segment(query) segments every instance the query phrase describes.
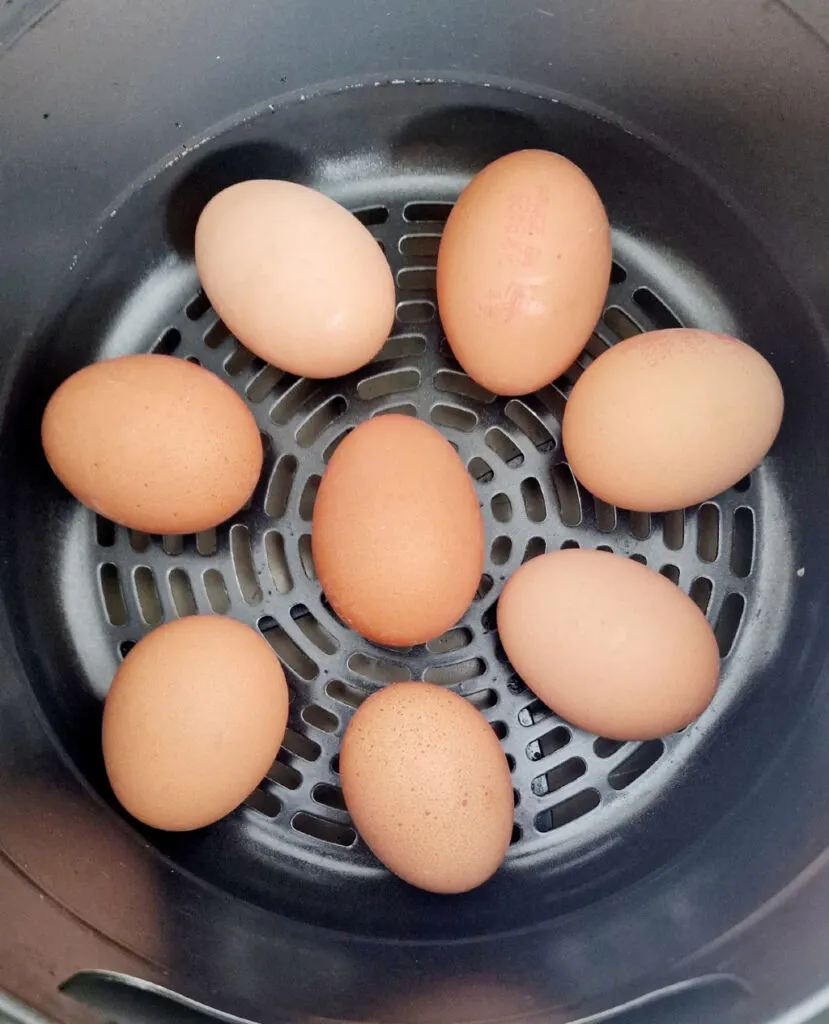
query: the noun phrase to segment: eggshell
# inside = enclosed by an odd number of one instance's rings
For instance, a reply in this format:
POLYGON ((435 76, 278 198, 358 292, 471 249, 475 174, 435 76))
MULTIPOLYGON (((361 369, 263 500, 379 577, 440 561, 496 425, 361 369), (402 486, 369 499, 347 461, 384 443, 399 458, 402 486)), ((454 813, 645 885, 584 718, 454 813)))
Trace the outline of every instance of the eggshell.
POLYGON ((395 316, 395 289, 391 270, 376 240, 352 214, 326 195, 296 183, 276 180, 249 180, 234 185, 213 196, 198 220, 195 243, 196 266, 205 292, 222 320, 241 342, 261 358, 296 375, 325 379, 349 373, 373 359, 387 338, 395 316))
POLYGON ((482 884, 498 869, 509 846, 513 822, 513 794, 508 764, 496 736, 482 715, 460 696, 433 684, 418 683, 395 683, 373 693, 359 708, 346 729, 340 753, 340 776, 345 803, 359 833, 377 857, 394 873, 414 886, 436 893, 461 893, 482 884))
POLYGON ((42 419, 42 442, 48 462, 60 481, 78 500, 110 520, 146 533, 177 534, 196 532, 213 527, 230 517, 250 498, 263 466, 262 442, 256 422, 242 399, 215 375, 194 364, 168 356, 146 354, 121 357, 89 365, 68 378, 51 397, 42 419))
POLYGON ((209 615, 187 617, 163 625, 138 642, 119 667, 106 700, 103 719, 103 752, 108 776, 116 797, 130 814, 152 827, 173 831, 190 830, 211 824, 234 809, 253 791, 273 763, 286 729, 289 696, 282 666, 268 643, 254 630, 234 620, 209 615))
POLYGON ((610 231, 607 216, 596 190, 581 170, 567 159, 551 152, 527 150, 506 155, 483 169, 463 191, 446 224, 438 252, 437 282, 440 314, 449 344, 467 374, 481 385, 499 394, 516 395, 534 391, 557 377, 572 364, 588 340, 601 313, 608 288, 611 263, 610 231))
POLYGON ((506 654, 521 679, 549 708, 576 727, 616 740, 645 740, 675 731, 689 724, 707 707, 715 692, 720 668, 717 642, 705 617, 686 594, 660 574, 632 560, 604 552, 569 549, 536 557, 517 570, 505 585, 497 606, 498 631, 506 654))
POLYGON ((405 646, 425 642, 442 634, 464 614, 479 585, 484 559, 482 518, 476 492, 462 462, 448 442, 432 426, 405 416, 389 413, 362 423, 337 447, 323 475, 312 517, 312 554, 319 581, 334 611, 347 625, 379 644, 405 646))
POLYGON ((784 404, 781 384, 771 365, 753 348, 728 336, 690 329, 674 329, 641 334, 619 343, 595 360, 579 378, 565 407, 562 435, 566 456, 578 480, 604 502, 639 511, 668 511, 700 502, 729 488, 756 467, 771 447, 780 427, 784 404))

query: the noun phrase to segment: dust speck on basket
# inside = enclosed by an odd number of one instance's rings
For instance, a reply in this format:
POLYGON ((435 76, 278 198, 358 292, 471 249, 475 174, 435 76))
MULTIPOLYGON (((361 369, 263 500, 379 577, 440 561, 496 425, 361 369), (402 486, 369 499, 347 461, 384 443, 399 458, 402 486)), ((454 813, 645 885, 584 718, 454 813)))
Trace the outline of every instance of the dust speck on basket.
POLYGON ((805 567, 801 567, 796 570, 796 574, 798 578, 803 578, 805 575, 805 571, 806 573, 805 567))
POLYGON ((50 115, 50 113, 49 112, 45 112, 41 115, 44 120, 49 119, 50 115))

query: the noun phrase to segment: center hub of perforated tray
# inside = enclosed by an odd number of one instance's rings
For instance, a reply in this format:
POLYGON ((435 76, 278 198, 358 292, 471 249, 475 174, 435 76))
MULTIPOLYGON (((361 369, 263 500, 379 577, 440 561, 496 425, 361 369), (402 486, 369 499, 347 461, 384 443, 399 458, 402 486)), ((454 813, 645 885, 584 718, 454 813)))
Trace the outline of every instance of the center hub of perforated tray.
POLYGON ((227 380, 248 401, 263 434, 265 470, 249 507, 218 529, 193 537, 150 537, 96 521, 100 589, 112 643, 122 657, 149 628, 177 616, 203 612, 230 614, 260 629, 286 667, 292 697, 288 732, 276 763, 241 813, 256 816, 261 827, 279 830, 283 839, 317 843, 337 858, 367 857, 346 813, 338 783, 338 745, 352 711, 377 687, 395 680, 423 679, 455 689, 480 709, 503 744, 513 774, 516 802, 513 850, 577 834, 604 812, 608 829, 623 816, 626 796, 644 792, 671 751, 692 740, 688 732, 641 744, 613 742, 572 729, 536 700, 513 673, 497 640, 494 608, 503 583, 521 563, 546 551, 582 546, 617 552, 651 566, 688 591, 713 623, 723 657, 730 655, 750 595, 758 519, 751 479, 698 509, 658 516, 625 513, 596 500, 577 485, 560 449, 560 421, 569 390, 583 368, 609 345, 639 330, 678 325, 653 284, 628 265, 614 264, 607 309, 579 361, 562 379, 520 400, 495 397, 472 382, 451 358, 436 315, 435 262, 440 231, 451 204, 412 202, 365 207, 357 213, 385 249, 398 284, 397 320, 390 340, 373 363, 347 378, 321 382, 295 378, 261 362, 231 337, 200 292, 171 316, 154 349, 198 362, 227 380), (329 610, 314 573, 310 540, 312 511, 320 477, 339 440, 360 421, 387 411, 416 416, 440 429, 455 447, 476 484, 486 529, 486 565, 475 600, 461 622, 438 640, 409 650, 381 649, 347 630, 329 610))

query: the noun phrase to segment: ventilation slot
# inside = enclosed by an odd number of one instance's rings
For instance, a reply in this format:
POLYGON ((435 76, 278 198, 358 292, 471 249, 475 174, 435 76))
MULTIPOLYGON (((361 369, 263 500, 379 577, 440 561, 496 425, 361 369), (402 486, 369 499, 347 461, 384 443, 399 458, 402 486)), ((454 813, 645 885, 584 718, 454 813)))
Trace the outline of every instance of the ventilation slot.
POLYGON ((445 223, 455 203, 449 202, 410 202, 404 207, 403 216, 406 221, 413 223, 445 223))
POLYGON ((246 603, 252 605, 260 603, 262 599, 262 593, 254 567, 250 534, 247 526, 236 524, 230 529, 230 546, 233 565, 239 588, 246 603))
POLYGON ((440 233, 424 233, 405 235, 399 239, 398 248, 405 261, 410 263, 431 262, 436 262, 440 243, 440 233))
POLYGON ((301 811, 296 813, 292 819, 292 827, 298 832, 327 843, 350 848, 356 841, 357 836, 354 829, 348 826, 336 823, 321 817, 301 811))
POLYGON ((96 540, 98 545, 105 548, 112 547, 115 543, 115 524, 101 516, 96 516, 96 540))
POLYGON ((304 636, 323 653, 329 655, 335 654, 339 648, 339 644, 332 635, 322 626, 305 605, 299 604, 291 608, 291 616, 304 636))
POLYGON ((398 322, 403 325, 428 323, 435 319, 436 309, 434 302, 422 299, 398 302, 396 313, 398 322))
POLYGON ((119 653, 122 659, 126 657, 127 655, 132 649, 136 645, 134 641, 127 640, 122 642, 119 646, 119 653))
POLYGON ((339 727, 339 720, 335 715, 318 705, 311 704, 303 708, 301 713, 301 717, 304 723, 310 727, 314 728, 326 733, 335 733, 339 727))
POLYGON ((611 266, 610 279, 610 285, 618 285, 624 283, 627 278, 627 273, 621 265, 614 261, 613 261, 611 266))
POLYGON ((620 308, 614 306, 607 309, 602 318, 604 323, 616 336, 620 340, 624 340, 628 338, 642 333, 642 328, 627 314, 620 308))
POLYGON ((208 328, 204 335, 203 339, 205 344, 209 349, 214 350, 218 348, 232 337, 226 325, 220 320, 218 320, 208 328))
POLYGON ((500 523, 508 523, 512 520, 513 514, 512 504, 510 498, 504 492, 494 495, 490 502, 490 506, 492 514, 495 520, 500 523))
POLYGON ((348 408, 346 400, 342 395, 335 395, 320 406, 303 422, 297 430, 295 436, 300 447, 307 448, 314 444, 318 438, 344 415, 348 408))
POLYGON ((204 557, 208 557, 214 555, 217 550, 217 535, 215 527, 196 534, 196 547, 198 554, 204 557))
POLYGON ((412 680, 412 674, 408 667, 380 658, 368 656, 359 652, 356 652, 349 656, 347 663, 349 670, 374 682, 387 683, 412 680))
POLYGON ((594 752, 599 758, 606 759, 614 755, 626 745, 624 741, 615 740, 599 737, 594 740, 593 746, 594 752))
POLYGON ((130 548, 137 553, 144 553, 149 546, 150 538, 148 534, 134 530, 130 530, 129 533, 130 548))
POLYGON ((362 223, 367 228, 383 225, 389 220, 389 212, 387 208, 380 205, 376 205, 352 211, 354 217, 362 223))
POLYGON ((477 426, 478 418, 473 412, 451 405, 435 405, 431 410, 430 414, 432 422, 440 426, 465 432, 470 432, 477 426))
POLYGON ((574 475, 567 463, 559 463, 552 470, 553 483, 559 505, 559 512, 562 523, 569 527, 575 527, 581 524, 582 516, 581 499, 574 475))
POLYGON ((434 267, 408 267, 397 271, 397 286, 402 291, 425 291, 434 292, 436 288, 436 272, 434 267))
POLYGON ((298 733, 291 729, 287 729, 282 744, 283 748, 290 753, 310 763, 316 762, 321 754, 321 747, 314 741, 300 733, 298 733))
POLYGON ((164 535, 162 538, 162 548, 165 553, 170 556, 177 556, 183 553, 184 549, 184 535, 174 534, 172 535, 164 535))
POLYGON ((547 512, 545 499, 538 480, 532 477, 524 480, 521 484, 521 493, 527 518, 534 523, 542 523, 546 518, 547 512))
POLYGON ((685 513, 683 509, 669 512, 664 515, 662 528, 663 532, 663 539, 665 544, 668 549, 676 551, 681 549, 684 545, 685 525, 685 513))
POLYGON ((494 471, 490 465, 483 459, 476 456, 471 459, 467 467, 469 474, 476 483, 481 484, 486 484, 490 482, 494 479, 494 471))
POLYGON ((570 758, 542 775, 532 780, 531 789, 535 796, 542 797, 559 790, 571 784, 586 774, 587 768, 585 761, 580 758, 570 758))
POLYGON ((512 541, 510 537, 506 536, 499 536, 492 543, 490 555, 493 564, 499 566, 503 565, 508 562, 512 552, 512 541))
POLYGON ((745 493, 750 489, 751 483, 751 475, 749 474, 743 478, 734 485, 734 490, 739 493, 745 493))
POLYGON ((312 791, 312 799, 323 806, 342 812, 346 812, 346 807, 342 791, 337 787, 326 784, 317 784, 312 791))
POLYGON ((486 667, 485 662, 478 658, 474 658, 443 666, 430 666, 423 674, 423 680, 442 686, 453 686, 480 677, 485 673, 486 667))
POLYGON ((594 510, 597 529, 601 532, 606 533, 612 532, 616 529, 617 521, 616 511, 615 507, 597 498, 593 498, 594 510))
POLYGON ((560 425, 562 422, 566 400, 563 394, 553 385, 548 385, 536 392, 535 397, 540 400, 545 407, 560 425))
POLYGON ((416 390, 420 386, 421 380, 421 374, 417 369, 409 368, 398 370, 393 370, 371 376, 360 381, 357 386, 358 396, 364 401, 370 401, 390 395, 416 390))
POLYGON ((698 539, 697 548, 700 559, 705 562, 712 562, 716 560, 719 554, 720 538, 720 510, 716 505, 708 503, 701 506, 698 512, 698 539))
POLYGON ((196 295, 189 301, 185 308, 185 313, 188 319, 192 321, 196 321, 202 318, 210 309, 210 303, 204 291, 200 289, 196 295))
POLYGON ((521 709, 518 714, 517 719, 520 724, 525 727, 530 727, 550 717, 552 713, 549 708, 539 700, 535 700, 526 707, 521 709))
POLYGON ((533 537, 527 543, 522 559, 522 564, 546 552, 546 542, 544 538, 540 537, 533 537))
MULTIPOLYGON (((357 708, 369 695, 369 691, 360 688, 354 685, 335 680, 327 684, 326 688, 326 694, 333 700, 352 708, 357 708)), ((338 768, 333 770, 338 772, 338 768)))
POLYGON ((181 342, 181 335, 180 331, 172 327, 168 327, 160 336, 153 347, 152 352, 156 354, 166 355, 170 355, 177 349, 181 342))
POLYGON ((299 514, 302 519, 307 522, 311 522, 313 515, 313 511, 321 480, 320 476, 315 474, 309 477, 302 492, 299 503, 299 514))
POLYGON ((257 788, 244 802, 246 806, 268 818, 273 819, 277 817, 282 808, 281 802, 269 789, 261 788, 257 788))
POLYGON ((727 595, 722 604, 715 628, 715 632, 721 658, 725 658, 730 654, 741 623, 745 608, 745 600, 742 594, 732 593, 727 595))
POLYGON ((509 401, 505 407, 504 414, 529 440, 537 450, 547 453, 553 450, 556 444, 554 437, 538 415, 523 402, 514 399, 509 401))
POLYGON ((654 328, 660 330, 665 329, 678 328, 682 326, 681 322, 665 304, 648 287, 640 287, 633 293, 633 300, 645 314, 651 322, 654 328))
POLYGON ((265 535, 264 544, 269 571, 275 587, 278 593, 283 594, 290 592, 293 587, 293 582, 286 556, 284 542, 282 535, 276 531, 270 531, 265 535))
POLYGON ((483 600, 490 592, 494 584, 493 578, 488 574, 484 573, 481 578, 479 585, 474 596, 473 600, 478 601, 483 600))
POLYGON ((399 359, 417 357, 422 355, 426 350, 427 345, 425 336, 418 334, 400 334, 389 337, 379 352, 370 363, 381 363, 399 359))
POLYGON ((228 613, 230 606, 230 601, 228 591, 222 575, 216 570, 211 568, 205 571, 203 575, 203 583, 207 600, 214 613, 223 615, 228 613))
POLYGON ((652 528, 650 513, 645 512, 630 512, 630 530, 633 537, 639 540, 647 540, 650 536, 652 528))
POLYGON ((661 575, 662 575, 676 585, 678 585, 680 580, 680 569, 676 565, 670 564, 666 564, 661 567, 659 571, 661 575))
POLYGON ((313 560, 311 536, 308 533, 300 537, 298 543, 298 548, 301 564, 306 577, 312 581, 316 580, 316 573, 313 560))
POLYGON ((281 751, 277 759, 268 771, 267 778, 274 783, 281 786, 286 789, 293 791, 299 788, 302 783, 302 774, 296 769, 281 758, 286 757, 281 751))
POLYGON ((285 426, 320 389, 320 382, 309 378, 301 378, 293 380, 270 409, 269 416, 272 421, 281 426, 285 426))
POLYGON ((486 434, 484 440, 486 445, 510 468, 520 467, 524 461, 524 455, 515 443, 505 432, 498 428, 491 428, 486 434))
POLYGON ((630 755, 613 768, 608 777, 608 782, 612 789, 619 791, 624 790, 648 771, 660 758, 665 750, 664 744, 661 740, 657 739, 639 745, 630 755))
POLYGON ((267 365, 261 369, 247 386, 245 394, 250 402, 256 404, 263 401, 284 376, 284 371, 270 365, 267 365))
POLYGON ((223 366, 226 373, 231 377, 237 376, 250 368, 257 361, 255 355, 238 341, 233 351, 225 360, 223 366))
POLYGON ((264 616, 257 624, 260 631, 283 663, 302 679, 309 681, 314 679, 318 674, 318 668, 316 664, 285 632, 271 616, 264 616))
POLYGON ((346 438, 353 428, 349 428, 341 433, 330 442, 323 452, 323 461, 327 464, 330 460, 336 450, 345 438, 346 438))
POLYGON ((629 556, 631 561, 633 561, 645 566, 648 564, 647 559, 645 556, 639 553, 636 553, 629 556))
POLYGON ((539 832, 544 833, 564 827, 582 817, 600 805, 600 794, 594 789, 587 789, 554 806, 539 813, 535 820, 535 827, 539 832))
POLYGON ((452 653, 468 646, 473 641, 473 635, 471 630, 465 627, 455 627, 434 640, 429 641, 426 645, 428 651, 435 655, 452 653))
POLYGON ((198 614, 197 604, 188 574, 182 568, 176 568, 169 573, 169 584, 177 615, 181 617, 198 614))
POLYGON ((754 556, 754 542, 755 532, 753 511, 747 507, 740 507, 734 511, 732 530, 731 557, 731 568, 733 573, 740 578, 748 577, 752 571, 754 556))
POLYGON ((278 460, 269 482, 265 500, 265 513, 272 518, 281 518, 286 513, 297 468, 297 459, 291 455, 285 455, 278 460))
POLYGON ((713 591, 713 585, 712 581, 704 577, 700 577, 693 581, 690 591, 690 597, 697 605, 703 614, 707 614, 713 591))
POLYGON ((121 626, 127 623, 127 611, 118 570, 115 565, 108 563, 100 567, 99 574, 102 597, 106 614, 110 623, 115 626, 121 626))
POLYGON ((154 576, 150 568, 141 566, 134 571, 135 588, 142 619, 150 626, 158 625, 162 620, 163 614, 154 576))
POLYGON ((495 395, 475 382, 463 372, 449 369, 441 369, 434 374, 434 387, 439 391, 451 394, 483 404, 489 404, 495 400, 495 395))
POLYGON ((563 726, 558 726, 537 740, 531 742, 526 748, 526 755, 531 762, 539 761, 554 754, 565 747, 571 740, 571 731, 563 726))
MULTIPOLYGON (((466 699, 478 710, 482 712, 489 710, 496 706, 499 699, 496 691, 492 689, 486 689, 466 695, 466 699)), ((506 730, 504 727, 503 734, 499 738, 503 739, 506 734, 506 730)))

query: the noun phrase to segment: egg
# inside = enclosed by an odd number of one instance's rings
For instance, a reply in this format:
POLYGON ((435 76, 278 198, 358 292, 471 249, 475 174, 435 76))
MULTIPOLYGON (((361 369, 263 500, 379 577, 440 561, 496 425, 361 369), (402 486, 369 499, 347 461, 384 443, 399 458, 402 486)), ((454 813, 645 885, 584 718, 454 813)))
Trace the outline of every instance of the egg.
POLYGON ((621 342, 596 359, 579 378, 566 405, 562 426, 565 454, 578 481, 603 501, 631 510, 655 512, 682 508, 705 500, 729 488, 755 468, 769 450, 780 428, 784 402, 781 384, 773 368, 759 352, 735 338, 704 331, 680 328, 645 333, 621 342))
POLYGON ((107 519, 139 531, 162 534, 193 533, 213 527, 230 517, 249 500, 260 475, 263 459, 262 441, 256 422, 242 399, 218 377, 197 365, 168 356, 148 354, 119 357, 87 366, 69 377, 51 397, 43 414, 41 433, 45 455, 56 476, 77 499, 107 519))
POLYGON ((461 893, 482 884, 499 868, 510 842, 514 803, 509 768, 499 742, 483 716, 461 696, 431 683, 394 683, 372 694, 358 709, 346 729, 340 753, 341 784, 346 806, 360 835, 379 860, 395 874, 414 886, 436 893, 461 893))
POLYGON ((210 200, 198 220, 195 241, 196 266, 204 291, 224 323, 243 344, 263 359, 294 374, 314 378, 328 378, 350 373, 372 360, 386 340, 395 316, 395 289, 391 270, 376 240, 352 214, 329 197, 303 185, 281 180, 248 180, 225 189, 210 200))
POLYGON ((131 815, 154 828, 176 831, 205 827, 232 811, 254 790, 272 764, 285 734, 288 706, 288 690, 282 666, 265 638, 240 622, 217 616, 189 616, 160 626, 137 643, 117 670, 105 703, 102 734, 106 770, 115 796, 131 815))
POLYGON ((443 326, 453 353, 468 375, 488 390, 504 395, 522 395, 548 384, 572 364, 588 340, 601 313, 608 289, 611 264, 610 228, 602 202, 586 174, 564 157, 547 151, 527 150, 506 155, 484 168, 463 191, 446 224, 439 249, 437 271, 438 302, 443 326))
POLYGON ((386 414, 362 423, 338 445, 323 475, 313 511, 311 543, 315 569, 324 592, 333 609, 343 622, 372 641, 385 645, 404 646, 427 642, 453 626, 466 610, 479 586, 484 560, 483 525, 477 494, 466 469, 451 445, 431 426, 404 415, 386 414))
POLYGON ((690 598, 665 577, 631 559, 600 551, 569 549, 536 557, 519 568, 506 583, 497 605, 497 624, 502 645, 514 669, 530 690, 554 712, 578 728, 615 740, 647 740, 678 730, 699 716, 714 696, 719 676, 719 655, 716 639, 706 618, 690 598))

